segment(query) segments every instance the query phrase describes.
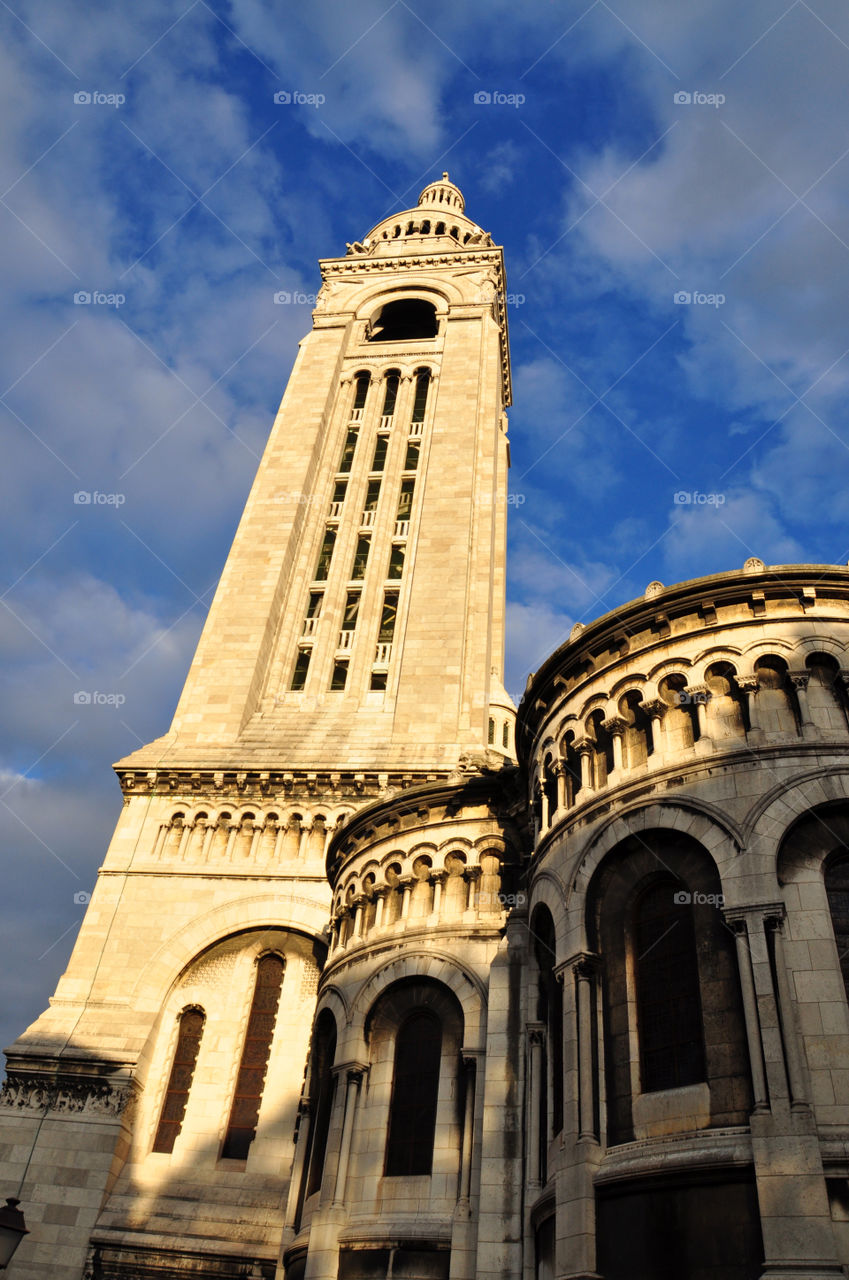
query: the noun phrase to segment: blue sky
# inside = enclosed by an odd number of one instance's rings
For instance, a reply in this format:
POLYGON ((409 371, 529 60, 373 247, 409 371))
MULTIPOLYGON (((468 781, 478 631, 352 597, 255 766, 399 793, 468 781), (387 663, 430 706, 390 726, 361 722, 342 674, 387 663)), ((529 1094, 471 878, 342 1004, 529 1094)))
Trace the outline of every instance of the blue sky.
POLYGON ((300 7, 251 0, 41 6, 18 1, 1 9, 3 344, 0 352, 5 463, 0 474, 6 552, 0 611, 4 726, 0 786, 4 888, 0 950, 7 978, 0 1032, 4 1046, 45 1006, 68 953, 121 803, 110 763, 166 729, 290 367, 309 320, 309 303, 274 304, 274 293, 316 294, 318 257, 336 255, 388 213, 415 204, 420 188, 447 168, 466 194, 467 212, 506 247, 514 379, 507 686, 513 693, 570 628, 662 583, 738 567, 746 560, 846 563, 849 552, 848 418, 849 296, 849 11, 840 0, 694 0, 685 7, 658 0, 466 0, 464 4, 317 0, 300 7), (121 498, 75 505, 77 492, 121 498), (75 705, 79 689, 110 699, 75 705))

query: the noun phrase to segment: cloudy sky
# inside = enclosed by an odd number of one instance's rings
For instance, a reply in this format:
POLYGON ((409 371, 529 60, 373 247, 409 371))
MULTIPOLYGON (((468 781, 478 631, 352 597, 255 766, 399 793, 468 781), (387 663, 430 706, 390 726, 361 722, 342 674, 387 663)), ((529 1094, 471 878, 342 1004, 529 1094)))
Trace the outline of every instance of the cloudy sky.
POLYGON ((467 212, 506 247, 514 380, 507 687, 517 696, 527 675, 579 619, 586 621, 662 582, 740 567, 745 559, 843 563, 849 558, 846 388, 849 377, 849 11, 842 0, 691 0, 685 7, 666 0, 430 0, 314 0, 300 7, 260 0, 146 0, 143 5, 13 3, 0 7, 2 292, 3 578, 2 940, 5 986, 0 1028, 4 1046, 42 1009, 66 960, 121 802, 110 763, 166 729, 311 306, 275 304, 274 293, 315 294, 318 256, 337 254, 447 168, 466 194, 467 212), (75 705, 80 689, 109 698, 75 705))

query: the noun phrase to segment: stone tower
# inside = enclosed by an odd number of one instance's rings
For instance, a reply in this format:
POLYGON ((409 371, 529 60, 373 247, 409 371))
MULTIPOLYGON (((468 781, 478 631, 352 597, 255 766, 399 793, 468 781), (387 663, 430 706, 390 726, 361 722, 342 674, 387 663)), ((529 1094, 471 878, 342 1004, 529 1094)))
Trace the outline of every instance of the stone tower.
MULTIPOLYGON (((513 756, 513 710, 502 685, 509 362, 502 250, 464 214, 464 198, 446 174, 423 191, 416 208, 386 219, 343 257, 321 261, 322 286, 169 732, 117 764, 125 803, 72 956, 49 1008, 10 1049, 2 1109, 2 1187, 18 1186, 31 1233, 9 1273, 16 1277, 260 1276, 275 1275, 291 1178, 317 986, 329 944, 338 952, 359 926, 354 900, 336 897, 332 925, 325 859, 334 830, 358 811, 406 806, 420 828, 468 810, 451 911, 455 930, 477 913, 476 880, 498 887, 477 837, 500 828, 487 797, 463 780, 509 767, 513 756)), ((405 882, 397 892, 398 918, 425 918, 424 898, 405 882)), ((485 953, 497 947, 499 903, 493 893, 485 953)), ((338 1247, 324 1215, 325 1251, 338 1247)), ((368 841, 368 825, 356 834, 354 855, 368 841)), ((430 881, 420 856, 416 884, 430 881)))

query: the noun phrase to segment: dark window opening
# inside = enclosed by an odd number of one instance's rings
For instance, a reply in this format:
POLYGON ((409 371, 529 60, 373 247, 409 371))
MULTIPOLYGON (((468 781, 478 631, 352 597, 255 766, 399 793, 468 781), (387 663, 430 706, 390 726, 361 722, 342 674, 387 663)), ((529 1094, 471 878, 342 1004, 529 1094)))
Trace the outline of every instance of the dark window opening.
POLYGON ((394 372, 386 374, 384 401, 382 412, 382 416, 386 417, 394 415, 395 410, 400 380, 399 374, 394 372))
POLYGON ((371 673, 370 686, 370 690, 385 690, 387 687, 388 672, 384 671, 374 671, 371 673))
POLYGON ((246 1031, 245 1040, 227 1132, 222 1150, 222 1158, 245 1159, 255 1137, 266 1074, 283 981, 284 963, 279 955, 267 955, 262 958, 257 967, 254 994, 246 1031))
POLYGON ((385 1176, 416 1176, 431 1174, 438 1098, 442 1037, 441 1023, 434 1015, 426 1011, 415 1011, 406 1018, 399 1028, 396 1039, 394 1071, 385 1167, 385 1176))
POLYGON ((691 897, 680 881, 665 878, 645 890, 637 900, 634 916, 634 933, 638 1026, 641 1072, 641 1089, 645 1093, 685 1086, 705 1080, 705 1063, 698 967, 691 897))
POLYGON ((408 471, 417 469, 419 461, 420 451, 420 440, 408 440, 406 453, 403 470, 408 471))
POLYGON ((399 579, 402 577, 405 557, 405 548, 404 544, 397 543, 392 545, 388 575, 388 579, 399 579))
POLYGON ((399 598, 398 592, 385 592, 378 641, 380 643, 391 643, 393 639, 399 598))
POLYGON ((488 725, 488 736, 487 740, 489 745, 494 745, 495 741, 495 721, 493 718, 489 718, 488 725))
POLYGON ((332 503, 343 503, 346 495, 347 485, 347 481, 345 480, 335 481, 332 499, 332 503))
POLYGON ((309 667, 311 655, 311 648, 303 648, 298 651, 297 657, 290 687, 292 691, 301 691, 304 689, 309 667))
POLYGON ((205 1017, 199 1009, 187 1009, 180 1017, 178 1038, 162 1111, 153 1146, 153 1152, 171 1153, 184 1121, 192 1081, 196 1066, 205 1017))
POLYGON ((387 303, 382 309, 380 315, 371 328, 369 340, 374 342, 397 341, 432 338, 436 336, 438 324, 435 307, 432 303, 419 299, 403 299, 387 303))
POLYGON ((377 507, 380 493, 381 481, 377 479, 368 482, 364 508, 365 511, 374 511, 377 507))
POLYGON ((320 614, 323 601, 323 592, 310 592, 306 616, 308 618, 317 618, 320 614))
POLYGON ((371 544, 371 539, 367 536, 360 536, 358 540, 352 567, 351 580, 360 580, 364 578, 371 544))
POLYGON ((424 421, 431 372, 427 369, 421 369, 418 374, 416 381, 416 388, 411 422, 420 423, 424 421))
POLYGON ((375 448, 371 471, 375 472, 383 470, 385 466, 389 437, 385 434, 378 434, 376 439, 375 448))
POLYGON ((849 856, 843 854, 829 861, 825 873, 825 885, 844 986, 849 999, 849 856))
POLYGON ((356 377, 353 405, 353 410, 362 410, 365 406, 370 379, 368 374, 361 374, 356 377))
POLYGON ((336 529, 328 527, 326 530, 314 577, 315 581, 324 581, 328 577, 336 536, 336 529))
POLYGON ((335 691, 341 691, 345 689, 346 685, 349 665, 347 659, 343 660, 336 660, 333 667, 330 690, 335 691))
POLYGON ((348 428, 347 435, 338 471, 342 473, 350 472, 356 446, 358 436, 358 432, 356 428, 348 428))
POLYGON ((347 594, 342 623, 342 630, 355 630, 361 596, 360 591, 349 591, 347 594))
POLYGON ((332 1108, 335 1081, 332 1071, 336 1051, 337 1035, 333 1014, 324 1009, 317 1020, 314 1053, 310 1086, 310 1101, 314 1110, 310 1142, 309 1169, 305 1195, 310 1196, 321 1187, 332 1108))
POLYGON ((414 480, 404 480, 402 483, 399 496, 399 501, 396 518, 397 521, 408 521, 410 518, 414 489, 414 480))

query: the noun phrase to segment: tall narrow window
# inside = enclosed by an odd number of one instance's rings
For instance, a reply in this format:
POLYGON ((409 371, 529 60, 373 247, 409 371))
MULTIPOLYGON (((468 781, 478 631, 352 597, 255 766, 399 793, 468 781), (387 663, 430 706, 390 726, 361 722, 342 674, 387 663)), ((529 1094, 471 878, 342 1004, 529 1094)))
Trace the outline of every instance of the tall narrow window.
POLYGON ((290 686, 292 691, 301 691, 304 689, 309 668, 310 660, 312 651, 310 647, 303 647, 298 650, 298 652, 290 686))
POLYGON ((394 543, 391 548, 390 561, 388 575, 388 579, 399 579, 402 577, 405 557, 405 544, 401 543, 394 543))
POLYGON ((384 598, 379 635, 379 643, 391 643, 393 639, 397 613, 399 596, 397 591, 386 591, 384 598))
POLYGON ((360 590, 347 592, 346 601, 343 614, 342 627, 342 631, 351 631, 355 630, 361 597, 360 590))
POLYGON ((332 691, 343 691, 346 686, 349 664, 347 659, 339 659, 334 662, 330 687, 332 691))
POLYGON ((332 1107, 334 1088, 334 1077, 332 1071, 336 1051, 337 1035, 335 1022, 331 1012, 325 1008, 317 1018, 310 1083, 310 1102, 313 1109, 313 1116, 310 1141, 309 1169, 305 1195, 310 1196, 321 1186, 332 1107))
POLYGON ((846 853, 830 860, 826 867, 825 876, 826 890, 844 986, 849 998, 849 857, 846 853))
POLYGON ((374 455, 371 468, 372 472, 384 471, 385 466, 389 437, 385 434, 378 434, 376 441, 374 455))
POLYGON ((284 962, 279 955, 265 955, 257 966, 254 994, 227 1132, 222 1150, 222 1158, 245 1159, 255 1136, 266 1073, 283 980, 284 962))
POLYGON ((367 394, 370 380, 369 375, 365 373, 361 373, 356 377, 354 396, 352 408, 352 418, 361 416, 366 403, 367 394))
POLYGON ((665 878, 646 889, 637 900, 634 917, 634 934, 638 1024, 642 1093, 665 1090, 700 1082, 705 1079, 705 1063, 698 967, 692 907, 680 881, 665 878))
POLYGON ((341 474, 350 472, 358 438, 358 430, 352 427, 348 429, 341 459, 338 470, 341 474))
POLYGON ((332 527, 327 527, 325 533, 316 568, 314 580, 323 581, 327 579, 329 572, 336 536, 336 529, 332 527))
POLYGON ((386 375, 384 402, 382 412, 382 416, 386 417, 394 415, 395 410, 398 390, 400 378, 398 373, 391 372, 386 375))
POLYGON ((352 569, 351 576, 351 580, 360 580, 364 578, 368 559, 371 542, 370 537, 363 535, 358 538, 352 569))
POLYGON ((416 1010, 401 1023, 396 1039, 393 1082, 386 1153, 385 1176, 407 1176, 428 1175, 432 1172, 433 1150, 439 1087, 442 1029, 438 1018, 426 1010, 416 1010))
POLYGON ((369 511, 374 511, 377 507, 379 498, 381 483, 380 479, 373 479, 368 482, 364 506, 364 510, 369 511))
POLYGON ((347 485, 347 480, 340 480, 335 482, 332 499, 333 504, 343 503, 346 495, 347 485))
POLYGON ((421 369, 418 374, 416 381, 416 388, 412 418, 412 422, 416 423, 424 421, 430 377, 430 371, 426 369, 421 369))
POLYGON ((307 609, 306 617, 310 619, 317 618, 320 614, 323 601, 323 591, 310 592, 307 609))
POLYGON ((409 521, 411 512, 414 489, 414 480, 403 480, 401 487, 396 520, 400 522, 405 521, 409 521))
POLYGON ((403 470, 408 471, 417 469, 419 461, 420 451, 420 441, 417 439, 410 439, 407 443, 406 453, 403 470))
POLYGON ((171 1153, 184 1121, 191 1085, 196 1066, 205 1018, 201 1009, 185 1009, 180 1018, 177 1043, 162 1111, 153 1146, 153 1152, 171 1153))

